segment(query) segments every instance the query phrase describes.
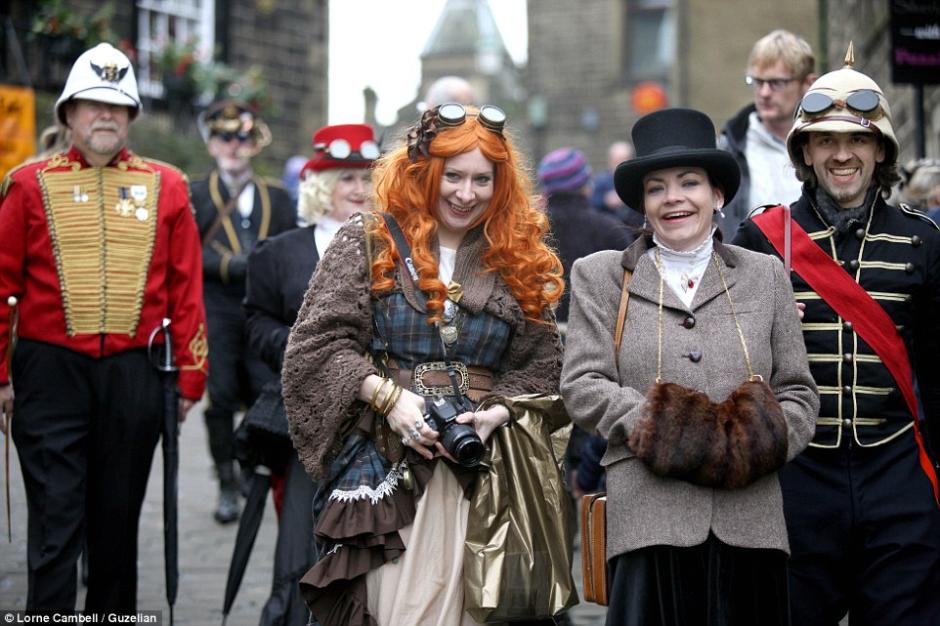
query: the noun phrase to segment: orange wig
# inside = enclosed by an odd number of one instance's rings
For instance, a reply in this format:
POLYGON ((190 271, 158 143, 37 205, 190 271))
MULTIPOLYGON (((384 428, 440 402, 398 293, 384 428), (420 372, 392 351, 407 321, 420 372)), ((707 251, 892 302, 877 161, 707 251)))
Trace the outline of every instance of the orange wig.
MULTIPOLYGON (((412 248, 412 257, 419 276, 418 287, 426 294, 429 323, 440 321, 447 290, 438 277, 438 264, 430 248, 437 230, 437 207, 446 159, 479 148, 483 155, 494 164, 494 190, 488 206, 474 227, 482 225, 486 245, 482 257, 482 271, 499 273, 518 302, 527 319, 538 322, 543 320, 544 311, 560 298, 564 288, 561 263, 544 241, 549 225, 545 215, 533 207, 531 183, 511 140, 482 126, 471 108, 464 123, 458 126, 441 128, 430 143, 428 157, 419 157, 413 162, 409 159, 407 146, 403 145, 382 157, 377 163, 374 178, 376 206, 388 212, 398 221, 412 248)), ((383 222, 375 220, 370 234, 385 241, 372 266, 372 288, 376 293, 388 292, 394 287, 395 245, 383 222)))

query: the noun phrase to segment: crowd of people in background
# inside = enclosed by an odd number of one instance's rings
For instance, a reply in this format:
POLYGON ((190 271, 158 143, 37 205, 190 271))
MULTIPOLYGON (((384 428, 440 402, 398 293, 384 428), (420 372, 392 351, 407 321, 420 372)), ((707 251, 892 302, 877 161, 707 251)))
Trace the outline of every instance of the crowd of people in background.
MULTIPOLYGON (((573 425, 564 460, 571 498, 607 491, 608 625, 835 625, 848 613, 852 624, 919 626, 940 622, 940 490, 936 470, 940 452, 940 228, 940 161, 925 158, 902 165, 889 103, 879 85, 856 69, 851 46, 842 68, 819 75, 811 46, 796 34, 778 29, 757 40, 743 66, 754 100, 720 126, 694 109, 669 108, 646 115, 608 144, 606 170, 595 174, 583 150, 563 145, 534 160, 534 181, 511 137, 514 123, 497 104, 480 103, 468 81, 449 75, 431 85, 405 138, 380 137, 366 124, 327 125, 312 135, 310 153, 289 159, 281 182, 255 175, 251 162, 274 138, 259 113, 236 99, 213 102, 197 121, 215 168, 201 181, 129 151, 126 131, 142 109, 132 64, 121 51, 102 43, 78 58, 54 110, 60 124, 43 138, 43 155, 9 173, 0 193, 0 350, 13 358, 0 364, 1 425, 17 444, 29 506, 27 610, 75 611, 76 561, 84 550, 88 563, 87 612, 135 612, 137 588, 137 529, 146 483, 167 403, 147 352, 161 323, 178 368, 179 420, 200 400, 219 491, 211 516, 221 525, 239 521, 243 496, 254 482, 273 493, 278 523, 273 586, 259 623, 302 625, 477 624, 465 610, 463 546, 480 459, 500 429, 516 429, 518 397, 560 395, 573 425)), ((564 611, 524 623, 565 623, 564 611)))

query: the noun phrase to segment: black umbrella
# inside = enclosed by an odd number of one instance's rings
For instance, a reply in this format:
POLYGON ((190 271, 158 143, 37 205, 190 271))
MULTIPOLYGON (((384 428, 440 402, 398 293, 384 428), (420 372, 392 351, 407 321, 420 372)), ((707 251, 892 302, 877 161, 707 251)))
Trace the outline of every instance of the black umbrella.
POLYGON ((251 552, 253 548, 263 516, 267 496, 270 486, 270 470, 262 465, 258 465, 255 469, 246 502, 240 518, 225 589, 223 608, 223 626, 231 609, 243 578, 251 552))
POLYGON ((164 416, 162 438, 162 447, 164 466, 163 486, 164 492, 164 543, 166 595, 169 607, 169 625, 174 625, 174 606, 177 595, 179 574, 178 567, 178 507, 179 425, 178 404, 179 398, 176 382, 178 370, 174 363, 171 335, 169 331, 170 319, 164 318, 161 325, 152 331, 148 344, 148 355, 153 366, 162 374, 164 393, 164 416), (162 334, 164 339, 161 355, 159 345, 153 342, 158 334, 162 334))

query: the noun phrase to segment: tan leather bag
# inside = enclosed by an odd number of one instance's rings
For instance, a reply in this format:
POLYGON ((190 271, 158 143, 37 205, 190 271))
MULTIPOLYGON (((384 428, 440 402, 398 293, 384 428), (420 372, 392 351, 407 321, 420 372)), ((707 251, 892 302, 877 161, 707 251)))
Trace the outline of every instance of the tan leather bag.
POLYGON ((583 587, 585 600, 606 606, 608 602, 608 579, 606 555, 606 505, 607 499, 605 492, 581 496, 581 534, 583 587))
MULTIPOLYGON (((608 588, 609 582, 606 555, 606 510, 607 498, 605 492, 581 496, 581 545, 583 585, 585 600, 606 606, 608 602, 608 588)), ((614 337, 615 359, 619 370, 619 354, 629 295, 628 288, 633 273, 625 269, 614 337)))

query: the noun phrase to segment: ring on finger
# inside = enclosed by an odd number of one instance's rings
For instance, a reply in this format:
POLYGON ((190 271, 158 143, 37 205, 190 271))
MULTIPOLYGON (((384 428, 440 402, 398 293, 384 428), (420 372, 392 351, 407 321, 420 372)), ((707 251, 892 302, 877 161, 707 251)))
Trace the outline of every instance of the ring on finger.
POLYGON ((424 423, 422 419, 420 418, 416 420, 414 424, 414 428, 417 430, 421 429, 424 427, 424 423))
POLYGON ((421 436, 419 432, 415 429, 411 429, 409 432, 410 437, 414 440, 417 441, 421 436))
POLYGON ((411 439, 407 435, 401 437, 401 442, 404 446, 408 446, 409 442, 410 444, 411 439))

